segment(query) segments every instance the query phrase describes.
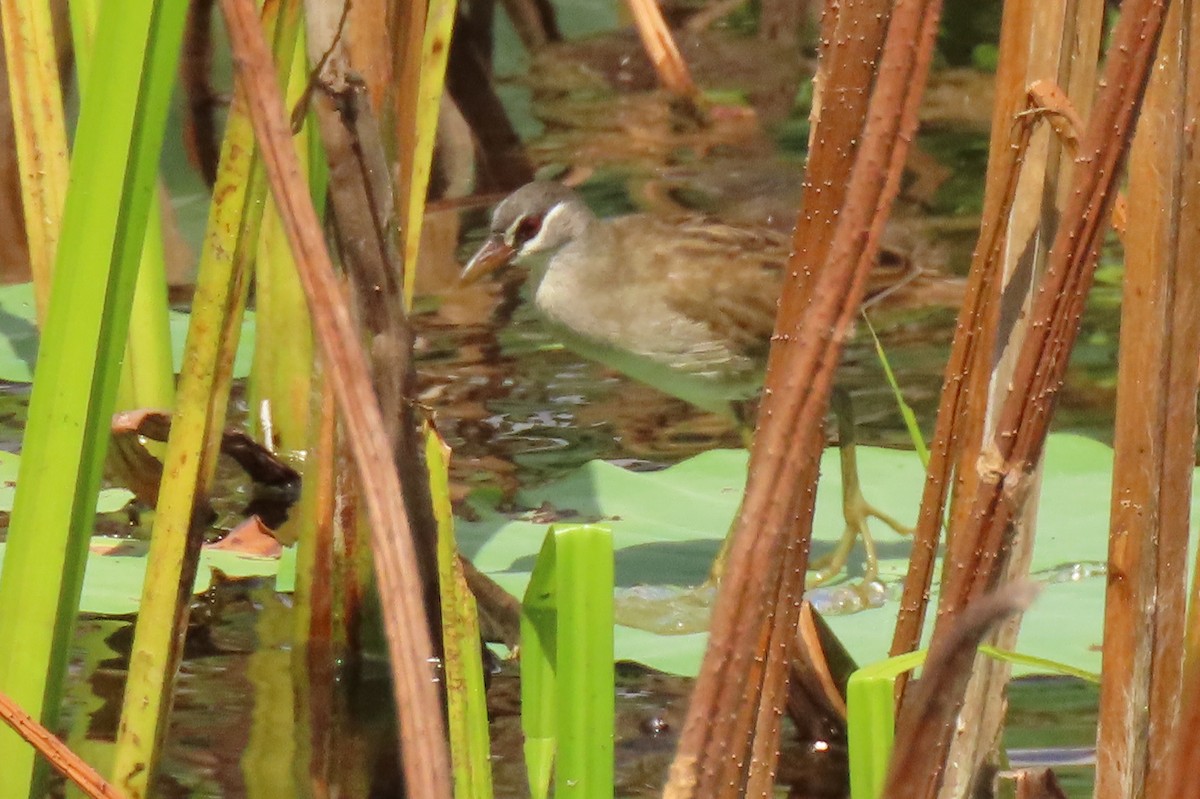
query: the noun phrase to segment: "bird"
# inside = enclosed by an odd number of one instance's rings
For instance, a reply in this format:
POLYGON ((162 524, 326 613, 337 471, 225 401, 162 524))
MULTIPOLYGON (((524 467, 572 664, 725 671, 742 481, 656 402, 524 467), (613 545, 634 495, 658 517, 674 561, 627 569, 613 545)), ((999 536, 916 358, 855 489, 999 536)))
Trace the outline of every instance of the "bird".
MULTIPOLYGON (((734 417, 748 434, 754 401, 761 389, 791 239, 776 230, 723 224, 707 217, 688 216, 677 219, 639 213, 609 218, 598 217, 575 190, 556 181, 537 180, 518 188, 494 207, 487 236, 460 272, 460 284, 470 284, 508 265, 524 263, 533 267, 533 301, 548 327, 569 349, 707 411, 734 417)), ((857 481, 847 424, 842 423, 843 507, 847 527, 840 543, 827 557, 814 561, 810 586, 827 582, 843 570, 856 538, 862 538, 867 555, 862 584, 877 581, 875 550, 866 519, 876 517, 903 535, 912 530, 866 502, 857 481)), ((867 303, 919 274, 907 264, 903 269, 874 270, 867 303)), ((847 395, 838 395, 833 403, 835 410, 848 408, 847 395)), ((714 562, 713 577, 719 579, 725 547, 714 562)))

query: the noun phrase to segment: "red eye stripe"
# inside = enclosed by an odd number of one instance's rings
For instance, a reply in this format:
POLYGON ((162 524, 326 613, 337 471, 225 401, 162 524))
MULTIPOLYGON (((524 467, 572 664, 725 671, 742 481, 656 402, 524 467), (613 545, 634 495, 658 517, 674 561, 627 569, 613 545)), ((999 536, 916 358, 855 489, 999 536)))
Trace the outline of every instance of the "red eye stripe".
POLYGON ((536 236, 540 230, 542 222, 541 217, 531 216, 524 216, 518 223, 514 232, 514 239, 516 244, 524 244, 536 236))

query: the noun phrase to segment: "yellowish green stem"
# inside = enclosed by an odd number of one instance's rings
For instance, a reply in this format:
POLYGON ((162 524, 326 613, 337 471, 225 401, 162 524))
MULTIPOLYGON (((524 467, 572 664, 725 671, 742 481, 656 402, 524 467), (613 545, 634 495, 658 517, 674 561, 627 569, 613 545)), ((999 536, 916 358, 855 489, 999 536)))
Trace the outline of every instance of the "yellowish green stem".
MULTIPOLYGON (((186 7, 178 2, 144 1, 105 4, 97 28, 93 73, 81 110, 56 259, 53 288, 41 340, 0 589, 0 689, 48 727, 55 727, 88 548, 138 265, 181 42, 186 7)), ((0 731, 0 763, 4 764, 0 798, 21 799, 35 794, 33 750, 10 731, 0 731)))

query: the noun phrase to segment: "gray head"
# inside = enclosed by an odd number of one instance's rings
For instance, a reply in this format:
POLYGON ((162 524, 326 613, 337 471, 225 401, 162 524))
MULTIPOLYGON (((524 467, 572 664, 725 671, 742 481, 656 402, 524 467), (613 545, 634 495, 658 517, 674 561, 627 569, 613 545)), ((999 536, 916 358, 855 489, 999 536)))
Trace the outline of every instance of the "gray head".
POLYGON ((584 232, 595 217, 587 206, 572 189, 556 182, 536 180, 520 188, 507 197, 494 209, 488 238, 464 268, 461 278, 462 282, 470 282, 511 262, 519 262, 530 255, 553 252, 584 232))

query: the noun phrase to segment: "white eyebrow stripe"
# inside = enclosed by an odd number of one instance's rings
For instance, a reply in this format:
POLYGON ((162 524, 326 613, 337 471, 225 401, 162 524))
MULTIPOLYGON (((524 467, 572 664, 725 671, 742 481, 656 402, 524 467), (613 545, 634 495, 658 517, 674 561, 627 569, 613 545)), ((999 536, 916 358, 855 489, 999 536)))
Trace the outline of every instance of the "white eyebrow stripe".
MULTIPOLYGON (((543 245, 548 231, 552 229, 555 218, 564 211, 566 206, 566 202, 560 202, 551 207, 543 218, 537 234, 519 248, 521 252, 537 252, 543 245)), ((506 233, 506 242, 510 247, 515 245, 516 230, 525 217, 521 217, 512 225, 506 233)))

